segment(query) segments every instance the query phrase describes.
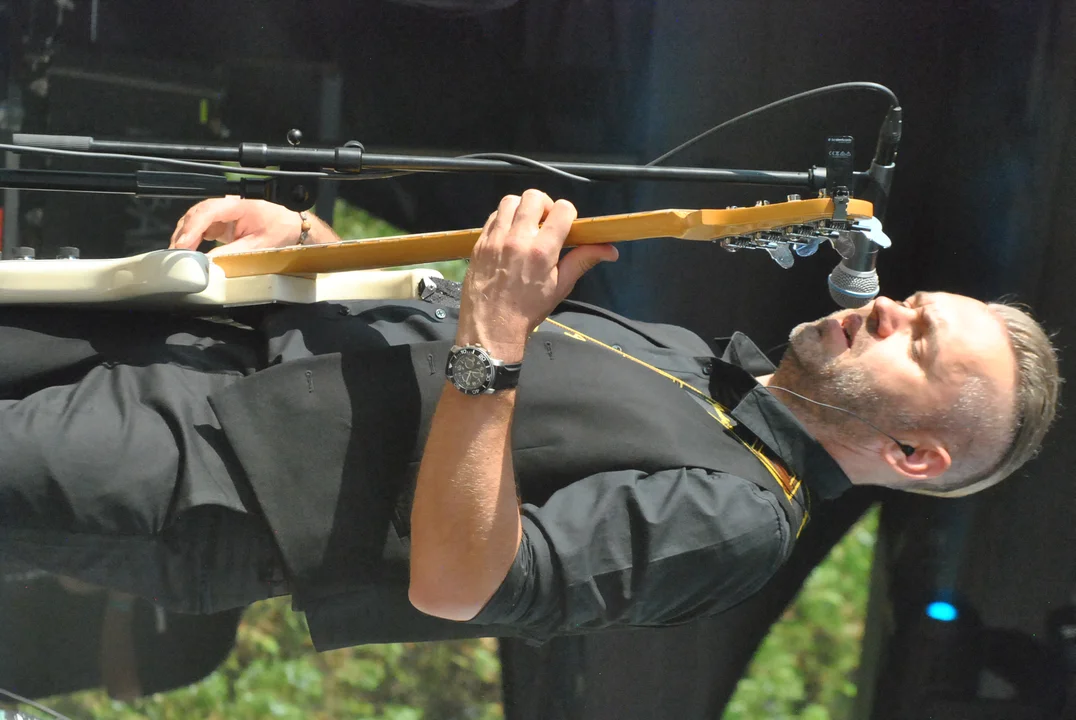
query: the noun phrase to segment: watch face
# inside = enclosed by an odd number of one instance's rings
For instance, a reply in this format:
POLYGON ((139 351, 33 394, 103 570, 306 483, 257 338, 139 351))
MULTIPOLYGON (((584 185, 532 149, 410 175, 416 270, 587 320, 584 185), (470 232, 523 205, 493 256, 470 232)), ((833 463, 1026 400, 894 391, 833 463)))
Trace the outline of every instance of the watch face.
POLYGON ((456 387, 462 391, 473 394, 479 394, 488 388, 492 382, 493 376, 493 367, 488 357, 480 351, 472 348, 465 348, 456 353, 449 363, 449 374, 456 387))

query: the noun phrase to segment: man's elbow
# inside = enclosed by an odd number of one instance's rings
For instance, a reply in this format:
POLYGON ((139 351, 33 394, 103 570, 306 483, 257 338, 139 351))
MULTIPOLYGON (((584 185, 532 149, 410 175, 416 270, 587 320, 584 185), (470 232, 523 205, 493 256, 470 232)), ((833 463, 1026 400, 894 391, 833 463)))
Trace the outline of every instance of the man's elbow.
POLYGON ((467 594, 422 582, 412 578, 408 592, 408 597, 411 605, 424 614, 449 620, 462 622, 471 620, 480 612, 486 601, 467 594))

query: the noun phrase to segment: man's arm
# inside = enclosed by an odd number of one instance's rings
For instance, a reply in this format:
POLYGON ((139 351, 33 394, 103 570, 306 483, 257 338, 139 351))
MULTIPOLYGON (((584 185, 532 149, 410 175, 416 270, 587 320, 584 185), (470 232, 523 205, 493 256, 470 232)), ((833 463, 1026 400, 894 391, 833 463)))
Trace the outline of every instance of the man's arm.
MULTIPOLYGON (((466 396, 447 384, 434 415, 418 477, 411 519, 411 573, 409 595, 412 604, 424 613, 455 620, 473 619, 501 584, 516 556, 522 534, 510 444, 511 426, 516 400, 516 390, 504 390, 491 395, 466 396)), ((522 196, 507 196, 487 222, 475 247, 462 292, 457 345, 480 344, 495 358, 511 363, 521 361, 527 335, 565 298, 581 275, 602 260, 616 260, 617 252, 610 244, 578 247, 557 262, 566 236, 577 213, 568 201, 553 202, 546 194, 531 189, 522 196)))
POLYGON ((672 468, 651 473, 635 470, 614 470, 583 478, 559 489, 540 506, 522 504, 523 534, 520 549, 504 583, 471 622, 477 625, 509 626, 533 639, 546 639, 565 632, 579 632, 611 627, 670 625, 723 610, 750 596, 770 578, 792 549, 792 529, 778 499, 749 480, 726 473, 696 468, 672 468))
MULTIPOLYGON (((303 227, 300 215, 280 205, 266 201, 244 199, 231 196, 205 200, 194 205, 180 218, 170 241, 170 249, 196 249, 203 240, 217 241, 223 244, 210 253, 217 254, 283 247, 298 244, 303 227)), ((305 214, 310 226, 305 245, 334 243, 340 240, 331 227, 311 212, 305 214)))

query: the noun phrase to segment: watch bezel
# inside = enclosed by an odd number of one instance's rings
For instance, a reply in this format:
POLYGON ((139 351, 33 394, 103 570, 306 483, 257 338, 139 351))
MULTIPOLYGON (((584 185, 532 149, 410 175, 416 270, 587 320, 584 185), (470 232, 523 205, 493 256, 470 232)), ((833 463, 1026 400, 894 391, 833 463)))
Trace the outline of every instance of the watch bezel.
POLYGON ((475 395, 491 392, 496 378, 496 366, 488 353, 479 346, 465 346, 453 348, 449 355, 445 372, 456 389, 464 394, 475 395), (485 380, 473 387, 466 386, 456 375, 459 359, 466 356, 478 359, 485 368, 485 380))

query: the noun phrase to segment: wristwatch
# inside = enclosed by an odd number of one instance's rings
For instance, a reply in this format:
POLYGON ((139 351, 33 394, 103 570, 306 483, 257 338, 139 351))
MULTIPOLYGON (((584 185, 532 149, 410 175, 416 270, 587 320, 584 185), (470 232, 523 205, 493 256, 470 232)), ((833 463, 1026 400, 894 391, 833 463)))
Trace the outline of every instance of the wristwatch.
POLYGON ((450 350, 446 365, 446 376, 459 391, 469 395, 490 394, 497 391, 516 387, 519 379, 522 363, 508 363, 492 358, 484 348, 478 345, 461 346, 455 345, 450 350))

